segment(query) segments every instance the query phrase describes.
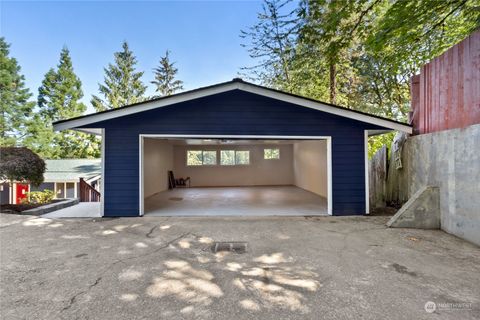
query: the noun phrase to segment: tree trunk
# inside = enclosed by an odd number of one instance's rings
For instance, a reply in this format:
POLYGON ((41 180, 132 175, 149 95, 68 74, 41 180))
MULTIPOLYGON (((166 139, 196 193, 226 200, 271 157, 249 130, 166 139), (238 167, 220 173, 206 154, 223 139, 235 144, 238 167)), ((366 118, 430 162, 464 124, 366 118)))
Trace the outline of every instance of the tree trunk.
POLYGON ((331 104, 335 104, 336 102, 336 65, 334 62, 330 62, 329 72, 330 82, 330 102, 331 104))

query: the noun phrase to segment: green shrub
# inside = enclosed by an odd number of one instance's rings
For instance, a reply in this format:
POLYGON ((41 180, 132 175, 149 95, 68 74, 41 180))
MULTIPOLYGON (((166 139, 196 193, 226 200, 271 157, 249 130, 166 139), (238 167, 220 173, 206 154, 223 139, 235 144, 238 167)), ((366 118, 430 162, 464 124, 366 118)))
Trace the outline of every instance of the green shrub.
POLYGON ((45 189, 46 190, 40 191, 27 192, 27 198, 29 203, 41 204, 45 204, 51 202, 56 194, 53 191, 45 189))

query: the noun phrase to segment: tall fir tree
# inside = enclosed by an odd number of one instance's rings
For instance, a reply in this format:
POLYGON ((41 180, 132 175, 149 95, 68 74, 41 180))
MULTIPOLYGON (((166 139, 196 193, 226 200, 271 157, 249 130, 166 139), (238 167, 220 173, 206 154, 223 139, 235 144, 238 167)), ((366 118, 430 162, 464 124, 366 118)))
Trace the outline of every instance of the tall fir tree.
POLYGON ((30 136, 26 139, 25 144, 45 158, 78 158, 95 157, 99 156, 98 140, 93 136, 74 131, 54 132, 52 126, 52 122, 79 116, 85 112, 86 106, 80 100, 83 96, 80 80, 74 71, 71 58, 68 50, 65 46, 61 51, 59 64, 56 69, 51 69, 46 73, 39 90, 37 105, 38 105, 38 111, 30 122, 29 130, 30 136))
POLYGON ((175 62, 170 62, 169 51, 167 50, 164 56, 160 59, 158 67, 153 69, 155 80, 150 82, 156 86, 155 91, 161 96, 167 96, 175 93, 175 92, 183 89, 183 81, 176 79, 176 77, 179 69, 175 67, 175 62))
POLYGON ((262 84, 287 91, 293 91, 292 78, 292 64, 295 54, 295 33, 298 26, 298 20, 290 8, 293 0, 264 0, 262 6, 262 11, 257 15, 258 21, 251 27, 247 30, 242 30, 240 34, 241 38, 248 42, 241 45, 246 48, 251 58, 255 59, 258 62, 253 66, 241 68, 248 74, 244 75, 255 80, 259 80, 262 84))
POLYGON ((136 72, 137 59, 129 47, 127 42, 123 42, 122 51, 114 53, 115 60, 115 64, 109 64, 107 68, 104 68, 105 75, 104 78, 104 84, 99 84, 99 91, 103 98, 93 95, 91 102, 96 111, 101 111, 118 108, 127 105, 143 101, 145 99, 144 95, 147 87, 142 83, 141 78, 144 72, 136 72))
POLYGON ((33 108, 36 104, 29 100, 32 95, 27 87, 25 87, 24 76, 20 73, 21 69, 16 59, 9 56, 10 46, 2 36, 0 39, 0 110, 1 114, 0 121, 0 146, 12 146, 21 145, 24 136, 26 132, 26 124, 33 108))

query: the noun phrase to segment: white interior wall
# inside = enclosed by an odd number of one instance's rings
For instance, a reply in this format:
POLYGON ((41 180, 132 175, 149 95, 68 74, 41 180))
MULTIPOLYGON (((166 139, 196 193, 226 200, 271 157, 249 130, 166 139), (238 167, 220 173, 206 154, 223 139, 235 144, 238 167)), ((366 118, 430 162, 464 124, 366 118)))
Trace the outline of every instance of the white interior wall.
POLYGON ((327 163, 327 140, 314 140, 308 141, 296 142, 293 147, 293 151, 294 157, 293 161, 294 183, 296 186, 327 198, 328 190, 327 163))
MULTIPOLYGON (((290 143, 280 145, 224 145, 220 146, 216 145, 206 146, 208 145, 196 146, 192 145, 188 146, 174 146, 174 173, 177 178, 184 177, 190 177, 192 187, 205 186, 245 186, 268 185, 293 185, 294 181, 293 172, 293 147, 290 143), (210 166, 186 166, 186 156, 187 150, 250 150, 250 165, 220 166, 222 165, 210 166), (264 160, 264 148, 276 148, 280 148, 280 160, 264 160)), ((220 163, 219 152, 217 154, 217 162, 220 163)))
POLYGON ((173 147, 167 140, 151 139, 146 138, 144 141, 144 155, 143 159, 144 163, 144 197, 147 197, 159 192, 164 191, 168 189, 168 171, 173 169, 173 147))

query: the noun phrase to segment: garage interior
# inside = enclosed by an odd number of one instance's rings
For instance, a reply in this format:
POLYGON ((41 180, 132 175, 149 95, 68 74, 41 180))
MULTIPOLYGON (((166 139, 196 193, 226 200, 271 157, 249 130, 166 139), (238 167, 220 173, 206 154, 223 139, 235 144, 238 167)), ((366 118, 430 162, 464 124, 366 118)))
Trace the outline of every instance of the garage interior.
POLYGON ((143 190, 143 204, 144 214, 151 216, 299 216, 328 215, 328 156, 326 139, 308 140, 212 139, 187 139, 183 138, 143 137, 142 151, 143 190), (186 187, 169 188, 168 171, 173 171, 176 179, 190 177, 186 187))

